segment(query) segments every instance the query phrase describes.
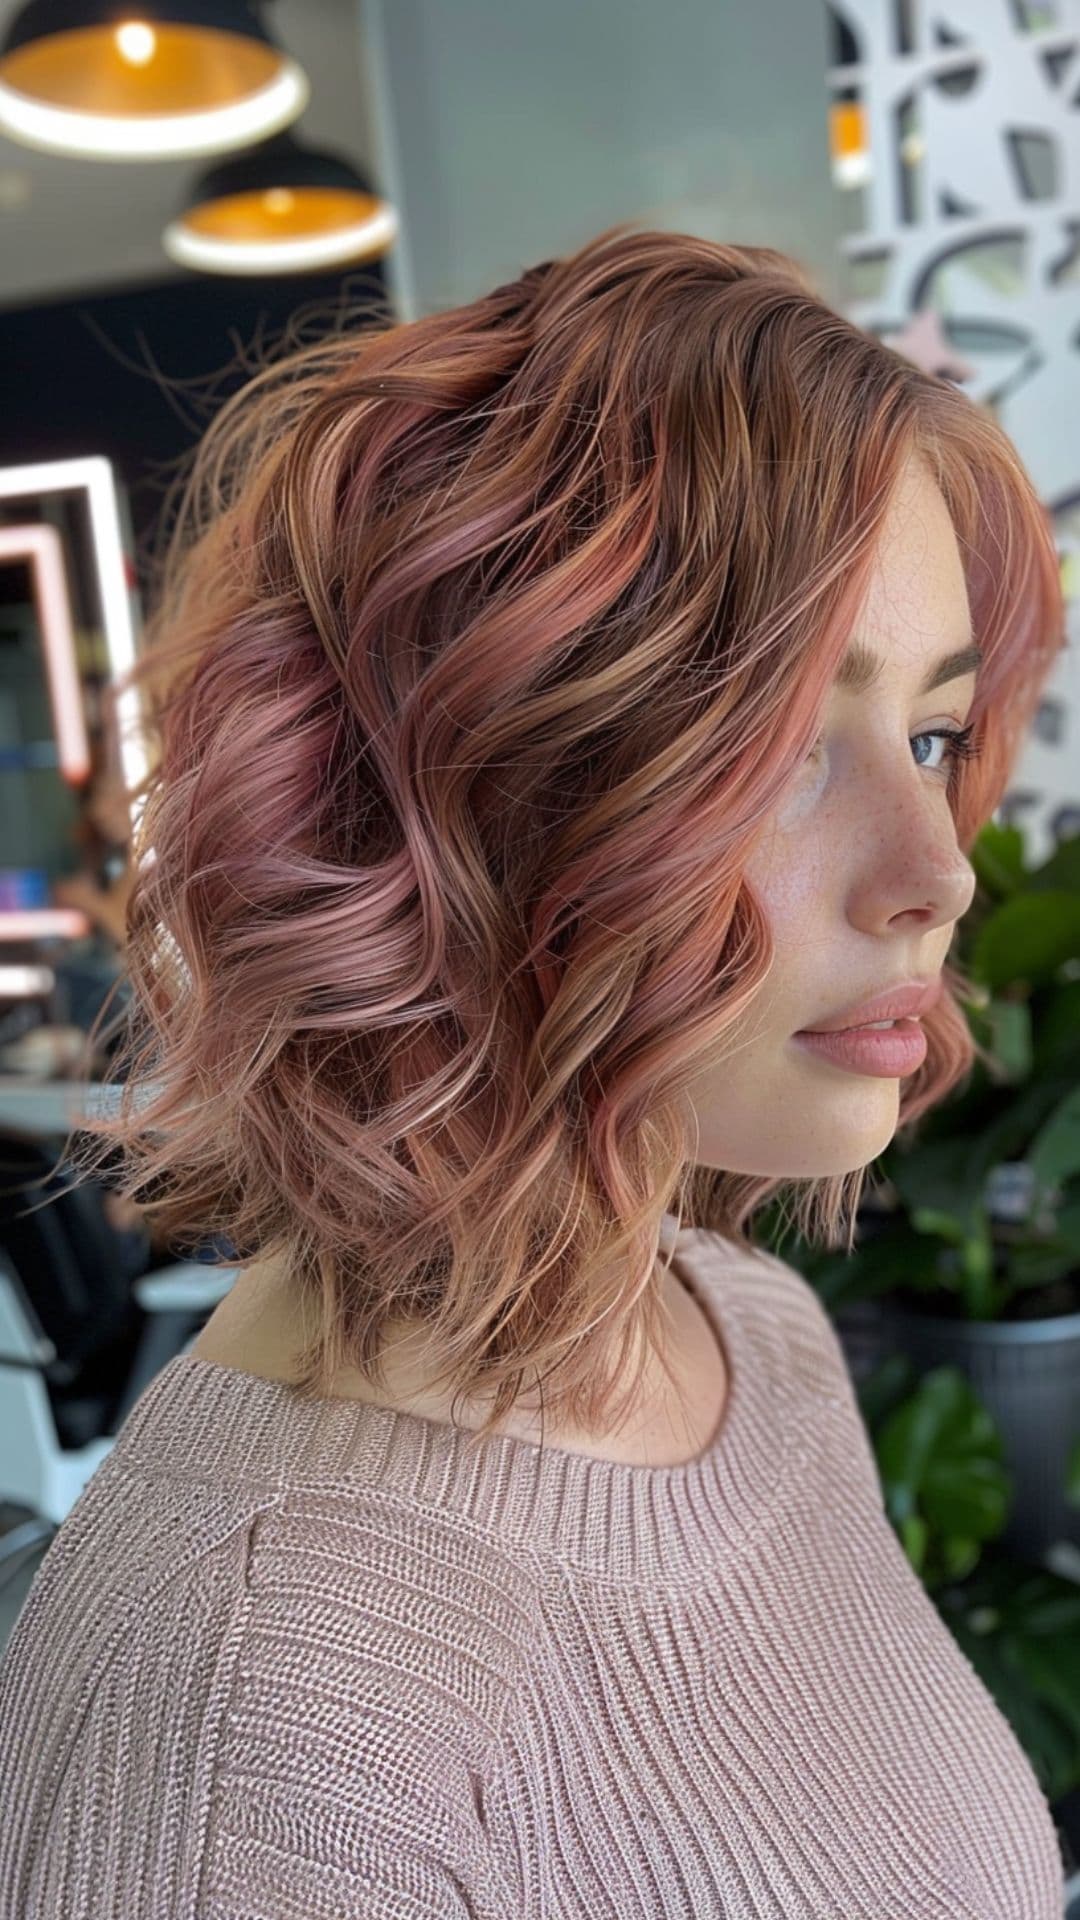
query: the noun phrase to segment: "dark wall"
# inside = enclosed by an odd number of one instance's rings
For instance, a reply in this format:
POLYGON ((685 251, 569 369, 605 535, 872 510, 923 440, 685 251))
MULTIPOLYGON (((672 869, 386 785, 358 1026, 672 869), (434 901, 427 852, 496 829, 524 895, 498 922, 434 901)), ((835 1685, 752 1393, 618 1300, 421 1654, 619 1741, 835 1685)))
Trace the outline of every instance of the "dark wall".
POLYGON ((0 310, 0 465, 97 453, 113 459, 128 491, 141 576, 176 458, 189 451, 222 401, 245 382, 291 320, 301 341, 316 337, 322 316, 340 328, 347 310, 358 325, 367 313, 385 312, 390 304, 381 262, 323 276, 229 278, 186 275, 54 303, 0 310))

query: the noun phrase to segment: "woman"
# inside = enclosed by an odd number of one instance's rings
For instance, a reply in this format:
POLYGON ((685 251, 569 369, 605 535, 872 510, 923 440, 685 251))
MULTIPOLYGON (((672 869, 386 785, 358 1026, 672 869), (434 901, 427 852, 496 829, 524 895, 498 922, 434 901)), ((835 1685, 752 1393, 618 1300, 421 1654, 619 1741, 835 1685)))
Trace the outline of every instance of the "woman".
POLYGON ((96 1149, 123 1142, 134 1196, 176 1242, 219 1232, 244 1257, 224 1305, 146 1390, 42 1562, 0 1674, 0 1908, 5 1920, 331 1920, 659 1920, 1050 1920, 1061 1913, 1062 1864, 1050 1811, 1018 1741, 940 1619, 893 1534, 841 1346, 810 1283, 749 1235, 755 1211, 779 1193, 808 1240, 849 1249, 867 1164, 964 1078, 976 1055, 948 953, 975 886, 967 851, 1004 792, 1064 631, 1050 524, 1004 431, 954 386, 920 371, 828 308, 793 262, 772 251, 620 227, 458 310, 321 341, 262 371, 216 418, 198 452, 141 666, 159 734, 137 838, 127 960, 146 1029, 96 1149), (900 1029, 854 1045, 804 1036, 894 1015, 900 1029))

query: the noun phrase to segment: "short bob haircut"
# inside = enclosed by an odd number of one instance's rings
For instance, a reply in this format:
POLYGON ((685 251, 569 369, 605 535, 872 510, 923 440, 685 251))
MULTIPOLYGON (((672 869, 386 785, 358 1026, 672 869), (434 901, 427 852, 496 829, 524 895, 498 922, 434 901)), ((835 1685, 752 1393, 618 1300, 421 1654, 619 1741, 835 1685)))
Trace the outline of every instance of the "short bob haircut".
MULTIPOLYGON (((850 1247, 865 1168, 825 1179, 784 1181, 700 1168, 682 1090, 716 1060, 771 969, 770 926, 742 871, 753 842, 820 732, 830 685, 868 591, 878 533, 908 456, 925 459, 951 512, 983 664, 972 718, 977 757, 955 764, 947 796, 965 852, 1001 800, 1065 633, 1059 566, 1050 520, 1005 430, 956 385, 921 370, 830 308, 795 261, 777 251, 622 225, 455 310, 334 331, 261 366, 212 418, 184 471, 141 655, 127 683, 142 685, 152 771, 136 790, 126 954, 130 998, 116 1107, 72 1138, 83 1171, 119 1163, 115 1185, 178 1252, 223 1239, 234 1264, 282 1256, 312 1337, 298 1360, 296 1392, 321 1396, 343 1364, 381 1387, 383 1331, 399 1316, 423 1317, 438 1382, 492 1406, 476 1441, 543 1378, 543 1413, 595 1431, 633 1403, 615 1395, 643 1341, 665 1353, 666 1311, 653 1278, 664 1212, 750 1249, 753 1212, 778 1193, 808 1244, 850 1247)), ((972 985, 948 965, 923 1067, 902 1083, 902 1131, 956 1087, 981 1053, 958 1001, 972 985)))

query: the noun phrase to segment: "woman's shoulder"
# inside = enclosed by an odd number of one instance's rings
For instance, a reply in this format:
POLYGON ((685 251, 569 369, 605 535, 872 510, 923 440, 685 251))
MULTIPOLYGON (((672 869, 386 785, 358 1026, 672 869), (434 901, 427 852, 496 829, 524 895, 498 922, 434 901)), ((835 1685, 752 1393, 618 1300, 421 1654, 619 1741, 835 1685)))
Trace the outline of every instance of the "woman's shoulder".
POLYGON ((738 1311, 754 1319, 793 1382, 810 1400, 840 1407, 861 1425, 856 1389, 840 1333, 819 1291, 794 1263, 763 1246, 746 1246, 711 1229, 694 1227, 677 1241, 678 1254, 713 1292, 719 1312, 734 1301, 738 1311))
POLYGON ((453 1550, 428 1538, 432 1519, 353 1492, 348 1500, 258 1466, 262 1409, 248 1406, 245 1430, 253 1461, 245 1477, 233 1452, 220 1476, 200 1461, 185 1471, 167 1397, 189 1362, 183 1355, 156 1378, 49 1546, 9 1638, 0 1670, 0 1858, 5 1888, 21 1887, 25 1904, 0 1913, 68 1913, 39 1892, 45 1875, 72 1886, 93 1869, 100 1907, 148 1920, 162 1911, 194 1913, 181 1896, 194 1874, 227 1911, 260 1910, 272 1856, 289 1884, 294 1909, 319 1920, 364 1895, 393 1904, 406 1855, 393 1853, 390 1835, 423 1847, 425 1864, 413 1867, 435 1913, 466 1913, 449 1898, 485 1844, 475 1818, 474 1769, 489 1764, 480 1731, 488 1717, 493 1730, 515 1676, 490 1658, 511 1617, 513 1594, 504 1592, 497 1633, 483 1616, 487 1579, 454 1581, 453 1550), (333 1894, 324 1867, 336 1834, 347 1847, 350 1868, 333 1894), (123 1791, 130 1812, 110 1835, 110 1782, 123 1791), (481 1681, 489 1695, 477 1713, 481 1681))

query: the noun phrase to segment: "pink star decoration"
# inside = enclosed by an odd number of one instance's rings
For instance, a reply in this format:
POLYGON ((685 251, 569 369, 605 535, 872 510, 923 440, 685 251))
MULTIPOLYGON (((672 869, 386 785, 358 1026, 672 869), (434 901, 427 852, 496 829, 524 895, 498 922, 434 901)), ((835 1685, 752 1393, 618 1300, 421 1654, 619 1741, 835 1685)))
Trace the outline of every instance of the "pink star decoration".
POLYGON ((974 375, 978 369, 959 356, 941 331, 940 315, 935 308, 924 308, 910 316, 906 327, 899 333, 881 336, 883 343, 902 355, 929 374, 961 381, 974 375))

